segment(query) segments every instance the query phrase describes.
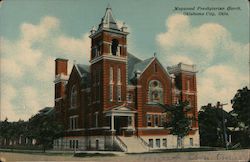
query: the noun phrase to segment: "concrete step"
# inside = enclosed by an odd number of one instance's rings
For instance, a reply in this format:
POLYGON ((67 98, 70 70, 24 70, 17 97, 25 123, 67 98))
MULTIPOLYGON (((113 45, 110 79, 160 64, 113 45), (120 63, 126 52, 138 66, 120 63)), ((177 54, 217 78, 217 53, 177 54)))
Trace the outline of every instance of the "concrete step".
POLYGON ((132 137, 128 137, 120 136, 119 137, 124 143, 125 145, 126 143, 127 148, 127 152, 132 153, 147 152, 148 152, 148 150, 147 146, 144 145, 138 138, 133 136, 132 137))

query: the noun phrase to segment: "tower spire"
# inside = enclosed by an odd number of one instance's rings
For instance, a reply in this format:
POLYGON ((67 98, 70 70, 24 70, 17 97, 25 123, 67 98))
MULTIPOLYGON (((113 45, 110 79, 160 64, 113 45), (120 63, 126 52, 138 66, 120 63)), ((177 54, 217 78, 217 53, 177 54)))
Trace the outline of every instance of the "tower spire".
POLYGON ((109 2, 106 8, 106 10, 110 9, 111 11, 112 9, 110 4, 109 2))
POLYGON ((109 3, 106 9, 105 15, 104 15, 100 24, 99 25, 99 29, 106 28, 114 30, 119 30, 117 23, 112 13, 112 10, 110 5, 109 3))

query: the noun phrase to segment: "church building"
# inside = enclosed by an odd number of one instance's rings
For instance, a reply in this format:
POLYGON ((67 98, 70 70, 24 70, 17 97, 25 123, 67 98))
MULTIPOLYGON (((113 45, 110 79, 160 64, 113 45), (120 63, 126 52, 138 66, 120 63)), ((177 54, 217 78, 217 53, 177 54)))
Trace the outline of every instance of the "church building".
POLYGON ((199 135, 197 117, 197 96, 196 75, 197 71, 194 65, 189 65, 182 63, 168 67, 159 61, 156 55, 150 58, 143 60, 128 52, 127 49, 127 38, 128 32, 125 23, 120 29, 112 14, 112 9, 108 6, 104 15, 98 27, 91 30, 90 35, 91 42, 90 65, 78 64, 75 63, 70 73, 67 70, 67 59, 59 58, 55 60, 55 92, 54 107, 57 113, 57 118, 63 122, 65 130, 64 137, 54 141, 54 149, 75 150, 118 150, 128 152, 142 152, 157 149, 165 149, 176 148, 181 145, 186 148, 191 147, 199 147, 199 135), (191 120, 191 130, 187 136, 181 141, 177 140, 177 136, 171 135, 169 129, 164 127, 164 123, 169 120, 166 111, 166 106, 178 104, 179 101, 189 101, 189 105, 191 110, 187 115, 191 120))

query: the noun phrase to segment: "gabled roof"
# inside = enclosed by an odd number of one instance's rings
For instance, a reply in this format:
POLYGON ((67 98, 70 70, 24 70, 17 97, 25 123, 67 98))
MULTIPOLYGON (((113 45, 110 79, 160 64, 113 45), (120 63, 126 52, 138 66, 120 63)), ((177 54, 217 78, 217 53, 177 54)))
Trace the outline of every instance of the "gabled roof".
POLYGON ((103 17, 100 24, 99 25, 99 29, 104 28, 102 27, 111 29, 115 30, 119 30, 118 26, 117 25, 116 21, 113 16, 111 7, 109 4, 106 9, 105 15, 103 17))
POLYGON ((128 63, 128 69, 127 74, 128 72, 128 77, 129 79, 133 78, 134 74, 134 67, 137 63, 142 62, 142 60, 129 53, 128 54, 128 60, 127 65, 128 63))
POLYGON ((90 71, 89 67, 91 66, 87 65, 81 64, 76 64, 73 66, 75 66, 80 77, 81 77, 80 84, 82 88, 86 88, 90 87, 90 71))
POLYGON ((89 66, 88 65, 80 64, 76 64, 76 67, 79 73, 82 75, 85 73, 89 73, 89 66))
POLYGON ((135 72, 140 71, 141 74, 146 70, 151 63, 155 60, 157 61, 163 70, 166 74, 167 75, 171 77, 167 70, 155 56, 142 61, 131 54, 129 54, 128 57, 128 82, 130 85, 135 76, 135 72))
POLYGON ((143 72, 149 65, 154 59, 154 57, 148 58, 150 59, 143 60, 143 61, 137 58, 132 55, 133 56, 128 57, 128 62, 131 62, 127 65, 131 67, 128 67, 128 75, 129 83, 132 81, 130 80, 134 78, 134 73, 137 71, 143 72))

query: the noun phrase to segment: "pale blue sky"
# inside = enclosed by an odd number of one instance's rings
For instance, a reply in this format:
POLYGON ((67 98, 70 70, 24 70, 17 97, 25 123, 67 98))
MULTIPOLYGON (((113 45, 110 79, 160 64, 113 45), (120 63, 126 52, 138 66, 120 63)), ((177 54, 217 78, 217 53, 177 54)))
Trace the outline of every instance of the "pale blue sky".
MULTIPOLYGON (((225 102, 229 102, 238 88, 248 84, 248 66, 249 42, 249 2, 246 0, 195 0, 191 1, 181 0, 104 0, 45 0, 41 1, 37 0, 6 0, 1 5, 0 11, 1 59, 1 100, 2 118, 8 116, 9 119, 16 120, 19 118, 26 119, 37 111, 45 106, 53 106, 53 77, 54 69, 53 60, 57 57, 65 57, 69 59, 71 66, 74 59, 79 63, 88 64, 88 56, 89 44, 88 33, 93 26, 98 25, 105 11, 106 6, 110 3, 115 18, 120 21, 125 21, 129 28, 130 33, 128 41, 128 51, 141 58, 151 57, 155 51, 164 66, 169 66, 180 61, 189 63, 193 63, 197 65, 199 71, 198 76, 198 92, 199 106, 210 102, 214 103, 218 100, 225 102), (182 13, 174 11, 174 7, 240 7, 240 10, 229 11, 227 16, 181 16, 182 13), (6 66, 11 67, 7 70, 6 66)), ((226 108, 230 110, 230 106, 226 108)))

